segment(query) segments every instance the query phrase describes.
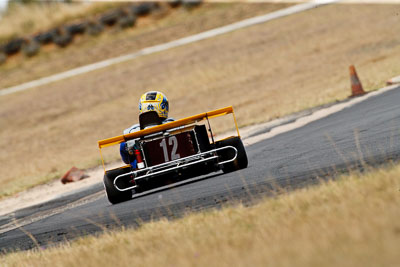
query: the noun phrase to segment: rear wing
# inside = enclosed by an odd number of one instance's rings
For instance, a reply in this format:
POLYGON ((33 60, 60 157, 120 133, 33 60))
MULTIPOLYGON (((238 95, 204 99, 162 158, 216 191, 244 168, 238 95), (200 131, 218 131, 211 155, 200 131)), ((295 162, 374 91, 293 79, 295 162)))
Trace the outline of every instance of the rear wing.
POLYGON ((126 141, 144 136, 155 133, 160 132, 179 127, 187 125, 196 123, 203 120, 207 120, 212 118, 229 114, 232 114, 234 119, 235 124, 238 136, 240 137, 237 123, 234 112, 232 106, 223 108, 203 113, 192 116, 178 120, 153 127, 128 134, 114 137, 98 141, 98 145, 100 149, 106 147, 119 144, 126 141))

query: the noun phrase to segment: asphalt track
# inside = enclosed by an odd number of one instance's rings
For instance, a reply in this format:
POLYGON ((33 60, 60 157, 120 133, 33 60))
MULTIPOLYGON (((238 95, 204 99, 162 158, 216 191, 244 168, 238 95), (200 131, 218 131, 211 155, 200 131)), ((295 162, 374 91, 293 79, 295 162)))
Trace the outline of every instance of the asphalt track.
MULTIPOLYGON (((354 169, 363 170, 368 166, 377 166, 400 159, 400 87, 388 91, 302 127, 246 147, 249 159, 249 168, 230 174, 215 174, 188 181, 172 188, 161 189, 137 196, 133 200, 116 205, 110 205, 101 191, 103 186, 98 185, 89 191, 16 212, 12 218, 18 219, 31 218, 64 206, 63 212, 56 212, 51 216, 46 216, 22 227, 0 234, 0 250, 27 249, 38 247, 46 247, 59 242, 72 239, 84 235, 98 233, 111 228, 118 228, 122 225, 134 227, 144 222, 162 217, 177 218, 188 212, 220 207, 228 203, 242 202, 246 204, 250 204, 263 196, 273 195, 284 190, 291 190, 314 184, 323 179, 331 178, 354 169), (64 208, 68 203, 70 208, 64 208)), ((2 216, 0 220, 0 227, 12 221, 11 216, 2 216)))

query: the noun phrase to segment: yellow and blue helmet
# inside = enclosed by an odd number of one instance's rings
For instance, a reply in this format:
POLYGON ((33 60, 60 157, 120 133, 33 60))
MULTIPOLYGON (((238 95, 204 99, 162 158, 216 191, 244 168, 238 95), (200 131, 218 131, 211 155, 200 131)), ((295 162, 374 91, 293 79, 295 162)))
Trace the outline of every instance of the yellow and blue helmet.
POLYGON ((139 102, 139 113, 141 114, 150 111, 156 111, 159 117, 164 118, 168 118, 169 104, 167 97, 162 93, 157 91, 149 91, 142 95, 139 102))

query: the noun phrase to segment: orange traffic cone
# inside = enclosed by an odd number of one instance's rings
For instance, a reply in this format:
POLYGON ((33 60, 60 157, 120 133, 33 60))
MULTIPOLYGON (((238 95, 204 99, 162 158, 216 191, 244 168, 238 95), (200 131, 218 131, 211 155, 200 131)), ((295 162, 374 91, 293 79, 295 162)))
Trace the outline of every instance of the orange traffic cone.
POLYGON ((350 73, 351 83, 352 93, 351 97, 354 97, 362 95, 366 93, 363 89, 362 85, 359 79, 356 71, 354 65, 352 65, 349 67, 350 73))

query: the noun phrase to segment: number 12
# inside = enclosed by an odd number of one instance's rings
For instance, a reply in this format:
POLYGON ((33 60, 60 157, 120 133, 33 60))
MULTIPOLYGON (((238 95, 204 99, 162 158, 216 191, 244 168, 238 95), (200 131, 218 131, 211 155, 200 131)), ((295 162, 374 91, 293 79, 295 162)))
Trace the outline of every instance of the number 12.
MULTIPOLYGON (((178 148, 178 141, 176 137, 174 136, 172 136, 168 138, 168 143, 170 146, 173 145, 171 155, 171 160, 179 159, 180 158, 180 154, 177 154, 176 152, 178 148)), ((165 160, 165 162, 169 161, 167 145, 166 140, 167 139, 163 139, 160 144, 160 148, 161 146, 163 149, 164 156, 165 160)))

